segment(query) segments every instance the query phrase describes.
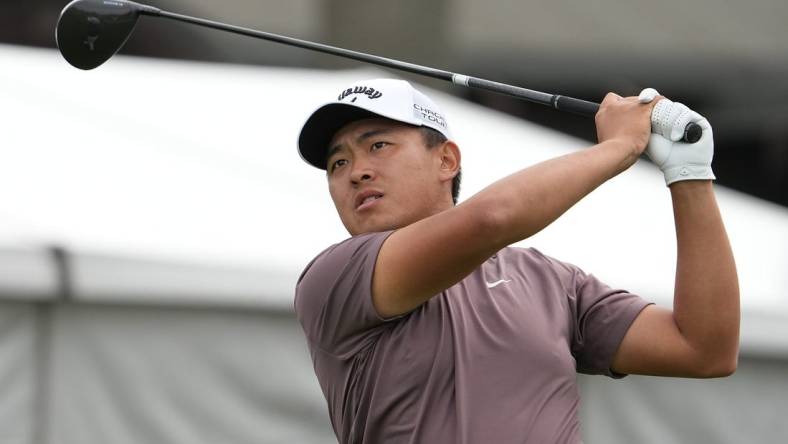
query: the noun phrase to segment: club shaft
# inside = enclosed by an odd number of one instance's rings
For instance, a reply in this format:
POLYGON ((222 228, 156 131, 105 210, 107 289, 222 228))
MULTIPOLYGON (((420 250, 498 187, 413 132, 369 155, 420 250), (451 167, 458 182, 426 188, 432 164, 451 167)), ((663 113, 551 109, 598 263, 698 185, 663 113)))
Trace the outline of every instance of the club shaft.
POLYGON ((161 10, 148 10, 142 12, 147 15, 162 17, 237 34, 253 37, 333 55, 404 71, 452 82, 459 85, 496 92, 552 107, 556 109, 589 116, 596 114, 600 104, 563 96, 550 94, 456 73, 351 50, 247 28, 161 10))
POLYGON ((285 36, 204 19, 169 12, 162 11, 157 15, 179 21, 195 24, 206 27, 267 40, 338 56, 398 69, 439 79, 451 81, 452 73, 445 71, 359 52, 285 36))
MULTIPOLYGON (((555 95, 456 73, 351 50, 271 33, 166 11, 146 5, 141 5, 141 14, 158 17, 162 17, 210 28, 262 39, 324 53, 426 76, 451 82, 458 85, 490 91, 549 106, 555 109, 591 117, 595 116, 601 105, 597 103, 560 95, 555 95)), ((700 139, 702 131, 698 124, 690 122, 685 129, 683 141, 693 143, 700 139)))

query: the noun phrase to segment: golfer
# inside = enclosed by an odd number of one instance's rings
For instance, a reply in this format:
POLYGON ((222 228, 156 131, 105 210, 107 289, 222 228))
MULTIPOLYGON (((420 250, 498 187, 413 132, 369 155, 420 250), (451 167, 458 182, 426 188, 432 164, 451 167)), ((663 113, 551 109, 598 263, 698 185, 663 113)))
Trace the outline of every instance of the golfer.
MULTIPOLYGON (((335 434, 340 443, 581 443, 576 372, 621 377, 631 374, 708 378, 730 375, 737 366, 739 318, 738 284, 733 257, 712 189, 713 135, 707 120, 685 106, 644 90, 640 97, 606 96, 595 119, 599 144, 521 170, 494 183, 458 205, 461 151, 452 138, 447 117, 432 100, 402 80, 380 79, 360 82, 336 92, 336 99, 316 110, 306 121, 299 138, 299 152, 306 162, 326 171, 329 192, 350 238, 323 251, 306 267, 297 284, 294 307, 304 331, 335 434), (627 291, 611 287, 576 266, 533 249, 508 247, 543 229, 596 187, 629 168, 645 150, 662 170, 673 201, 678 253, 673 310, 658 307, 627 291), (676 142, 689 121, 703 127, 703 137, 695 145, 676 142)), ((641 262, 641 273, 650 273, 649 253, 627 251, 628 239, 610 239, 611 248, 598 254, 619 252, 641 262)), ((631 217, 624 206, 610 218, 631 217)), ((484 147, 494 157, 495 146, 484 147)))

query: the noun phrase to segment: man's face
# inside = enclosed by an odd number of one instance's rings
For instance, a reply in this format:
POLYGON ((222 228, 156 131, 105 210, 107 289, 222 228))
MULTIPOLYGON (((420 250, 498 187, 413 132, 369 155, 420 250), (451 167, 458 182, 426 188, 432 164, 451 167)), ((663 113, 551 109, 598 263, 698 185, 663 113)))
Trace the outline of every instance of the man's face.
POLYGON ((445 164, 440 147, 427 148, 421 132, 418 128, 386 119, 376 118, 353 122, 340 129, 333 137, 328 147, 327 174, 330 193, 341 220, 351 235, 395 229, 408 225, 452 206, 451 196, 446 187, 451 181, 451 176, 447 176, 445 164))

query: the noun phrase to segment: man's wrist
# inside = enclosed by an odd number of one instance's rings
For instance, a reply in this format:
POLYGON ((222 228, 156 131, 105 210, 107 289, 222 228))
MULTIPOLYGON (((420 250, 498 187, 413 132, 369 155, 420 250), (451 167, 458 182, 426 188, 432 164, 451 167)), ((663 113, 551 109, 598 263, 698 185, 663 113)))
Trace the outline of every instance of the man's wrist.
POLYGON ((668 186, 672 194, 690 194, 702 192, 703 193, 713 190, 712 179, 700 179, 698 180, 685 180, 672 183, 668 186))
POLYGON ((638 159, 640 154, 635 144, 622 139, 608 139, 598 145, 600 148, 615 154, 617 161, 616 170, 614 175, 616 175, 631 167, 638 159))

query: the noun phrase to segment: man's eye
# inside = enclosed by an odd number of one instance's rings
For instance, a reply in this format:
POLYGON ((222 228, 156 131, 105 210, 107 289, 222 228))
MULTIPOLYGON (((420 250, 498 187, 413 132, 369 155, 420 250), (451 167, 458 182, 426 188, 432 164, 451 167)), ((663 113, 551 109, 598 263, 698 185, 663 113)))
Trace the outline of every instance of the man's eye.
POLYGON ((337 168, 342 166, 346 164, 347 160, 343 159, 338 159, 332 163, 331 170, 332 171, 333 171, 337 168))
POLYGON ((386 142, 380 141, 373 144, 372 144, 371 148, 372 150, 376 150, 382 148, 389 144, 386 142))

